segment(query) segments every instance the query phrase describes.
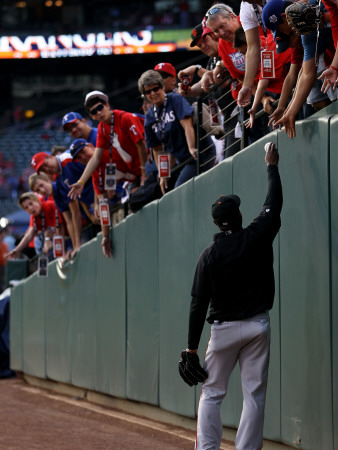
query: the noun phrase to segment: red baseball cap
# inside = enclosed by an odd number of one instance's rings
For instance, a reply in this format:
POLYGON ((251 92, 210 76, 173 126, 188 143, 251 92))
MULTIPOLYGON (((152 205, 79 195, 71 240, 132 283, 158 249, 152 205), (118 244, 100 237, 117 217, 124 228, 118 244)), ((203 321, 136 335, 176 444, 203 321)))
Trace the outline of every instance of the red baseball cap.
POLYGON ((169 63, 158 63, 154 68, 155 71, 164 72, 176 78, 176 71, 173 65, 169 63))
POLYGON ((202 27, 203 31, 202 36, 206 36, 204 35, 212 33, 214 32, 206 25, 206 18, 204 17, 201 23, 202 25, 202 27))
POLYGON ((32 156, 31 164, 34 170, 36 170, 36 172, 38 172, 43 164, 44 164, 45 160, 46 157, 50 156, 48 153, 44 152, 40 152, 32 156))

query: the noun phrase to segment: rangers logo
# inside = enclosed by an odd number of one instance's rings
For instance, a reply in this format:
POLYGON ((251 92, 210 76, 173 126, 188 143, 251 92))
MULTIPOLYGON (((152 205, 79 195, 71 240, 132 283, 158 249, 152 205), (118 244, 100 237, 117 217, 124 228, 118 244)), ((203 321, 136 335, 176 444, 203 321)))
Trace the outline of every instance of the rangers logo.
POLYGON ((133 125, 128 129, 133 132, 134 135, 138 135, 138 133, 135 128, 136 128, 136 125, 133 125))

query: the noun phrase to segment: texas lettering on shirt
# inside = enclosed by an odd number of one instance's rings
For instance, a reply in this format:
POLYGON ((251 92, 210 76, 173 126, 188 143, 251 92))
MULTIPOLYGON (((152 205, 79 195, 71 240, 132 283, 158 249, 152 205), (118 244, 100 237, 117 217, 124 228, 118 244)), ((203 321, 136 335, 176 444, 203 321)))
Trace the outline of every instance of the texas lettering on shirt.
MULTIPOLYGON (((175 121, 176 117, 174 111, 170 111, 165 114, 164 121, 165 124, 168 123, 175 121)), ((156 134, 159 129, 159 124, 160 123, 156 122, 152 125, 152 128, 156 134)))

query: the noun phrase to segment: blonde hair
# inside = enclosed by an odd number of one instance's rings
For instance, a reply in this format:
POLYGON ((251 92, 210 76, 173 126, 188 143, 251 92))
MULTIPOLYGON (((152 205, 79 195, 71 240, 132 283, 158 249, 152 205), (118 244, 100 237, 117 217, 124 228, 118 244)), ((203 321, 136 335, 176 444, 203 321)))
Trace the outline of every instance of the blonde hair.
POLYGON ((30 189, 33 191, 34 191, 34 187, 36 183, 39 179, 46 181, 51 182, 51 180, 45 173, 41 172, 37 173, 34 173, 29 176, 28 184, 30 189))
POLYGON ((23 203, 23 202, 27 200, 31 200, 36 202, 39 203, 39 200, 37 196, 32 192, 25 192, 27 193, 23 193, 19 198, 18 203, 19 204, 21 208, 23 203))

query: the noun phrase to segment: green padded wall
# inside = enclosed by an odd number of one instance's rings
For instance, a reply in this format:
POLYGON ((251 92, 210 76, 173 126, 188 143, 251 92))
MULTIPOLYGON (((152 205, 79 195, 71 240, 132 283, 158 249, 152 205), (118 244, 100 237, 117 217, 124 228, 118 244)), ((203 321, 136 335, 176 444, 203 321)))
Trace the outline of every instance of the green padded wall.
POLYGON ((53 289, 48 289, 48 294, 45 298, 46 312, 46 369, 47 377, 54 380, 66 383, 71 383, 71 311, 70 306, 72 294, 71 265, 67 265, 62 270, 59 261, 49 264, 47 286, 53 286, 53 289))
POLYGON ((95 321, 96 301, 96 279, 97 275, 96 254, 96 239, 93 240, 81 246, 80 250, 71 266, 71 272, 72 282, 70 294, 70 316, 71 338, 71 380, 74 385, 90 389, 95 389, 96 365, 96 325, 95 321))
MULTIPOLYGON (((212 243, 214 234, 220 231, 213 222, 211 214, 211 205, 219 195, 232 193, 232 158, 229 158, 213 168, 211 172, 205 173, 195 179, 194 186, 194 258, 193 267, 195 268, 200 254, 206 246, 212 243), (212 176, 212 183, 209 181, 212 176)), ((206 322, 204 328, 199 348, 199 353, 201 360, 203 360, 210 335, 210 324, 206 322)), ((234 411, 229 401, 228 395, 223 402, 222 406, 222 410, 234 411)), ((201 392, 201 385, 196 386, 196 415, 197 413, 198 403, 201 392)), ((237 423, 235 418, 232 423, 237 423)))
POLYGON ((23 335, 22 337, 23 329, 23 307, 22 303, 23 289, 23 283, 21 283, 11 290, 10 307, 10 365, 12 370, 23 371, 23 335))
POLYGON ((337 143, 338 141, 338 117, 336 116, 330 120, 330 191, 331 233, 331 247, 332 251, 331 256, 331 289, 332 301, 331 305, 332 309, 332 319, 331 323, 332 329, 332 363, 333 399, 333 413, 334 435, 334 449, 338 450, 338 325, 338 238, 338 179, 337 175, 338 161, 337 143))
MULTIPOLYGON (((267 142, 272 141, 277 144, 277 133, 274 132, 250 146, 246 149, 234 156, 233 163, 233 193, 238 195, 241 199, 241 209, 243 217, 243 226, 246 227, 260 212, 262 208, 266 197, 268 184, 267 170, 264 147, 267 142)), ((274 306, 270 312, 271 328, 271 345, 268 388, 267 393, 264 430, 264 437, 271 439, 277 439, 280 435, 280 334, 279 311, 279 237, 277 236, 274 242, 274 265, 276 292, 275 295, 274 306)), ((237 378, 236 382, 233 378, 230 385, 229 398, 232 400, 233 406, 232 410, 237 412, 239 418, 242 406, 242 397, 241 386, 237 378), (233 382, 235 385, 234 394, 232 394, 233 382)), ((285 173, 281 173, 282 184, 287 182, 285 173)), ((239 378, 239 369, 236 375, 239 378)), ((281 159, 283 155, 281 151, 281 159)))
POLYGON ((298 443, 307 450, 332 449, 332 402, 330 316, 330 264, 329 205, 328 192, 329 184, 328 173, 329 117, 325 117, 315 120, 307 120, 296 124, 297 137, 291 140, 283 133, 278 134, 278 142, 283 151, 280 160, 280 167, 284 177, 284 203, 280 236, 281 321, 281 387, 282 439, 286 442, 294 445, 298 443))
POLYGON ((188 323, 191 287, 195 266, 193 243, 194 229, 194 182, 190 181, 164 196, 159 203, 159 264, 160 268, 159 277, 160 327, 160 406, 165 409, 192 417, 195 415, 195 389, 188 387, 179 376, 178 369, 178 364, 180 352, 187 347, 188 323))
POLYGON ((28 260, 21 260, 17 259, 19 260, 9 260, 6 262, 5 275, 5 287, 8 287, 11 280, 21 280, 26 278, 28 274, 28 260))
POLYGON ((46 353, 45 342, 45 308, 46 286, 46 279, 35 274, 23 281, 22 309, 23 313, 23 371, 27 374, 42 378, 46 378, 46 370, 45 357, 46 353))
POLYGON ((126 281, 125 258, 125 221, 114 228, 112 237, 113 241, 114 251, 113 257, 108 259, 103 255, 101 244, 102 235, 98 235, 96 249, 96 262, 97 268, 96 293, 96 390, 102 392, 119 397, 126 397, 126 281))
MULTIPOLYGON (((56 262, 49 265, 48 280, 32 275, 13 290, 11 298, 11 368, 42 378, 50 378, 117 396, 154 404, 183 415, 195 417, 200 390, 186 386, 178 375, 177 366, 180 351, 187 346, 188 320, 191 284, 198 256, 217 230, 210 218, 210 204, 219 194, 233 192, 241 196, 244 227, 260 211, 266 192, 267 182, 263 146, 267 140, 278 140, 284 197, 281 232, 275 246, 276 299, 271 315, 272 327, 271 362, 266 406, 265 437, 281 441, 306 450, 338 450, 338 334, 336 324, 338 320, 337 292, 338 288, 338 183, 336 173, 338 158, 336 150, 338 118, 324 116, 296 124, 297 137, 291 141, 282 131, 268 136, 204 174, 130 216, 113 230, 115 258, 108 260, 101 254, 101 236, 82 247, 74 261, 61 270, 56 262)), ((238 424, 242 400, 238 369, 230 381, 229 392, 222 406, 222 422, 230 427, 238 424)), ((202 360, 211 328, 206 323, 199 351, 202 360)))
POLYGON ((130 399, 158 405, 158 399, 159 324, 158 279, 158 249, 157 202, 146 206, 137 214, 128 216, 126 220, 126 260, 127 282, 127 396, 130 399))

